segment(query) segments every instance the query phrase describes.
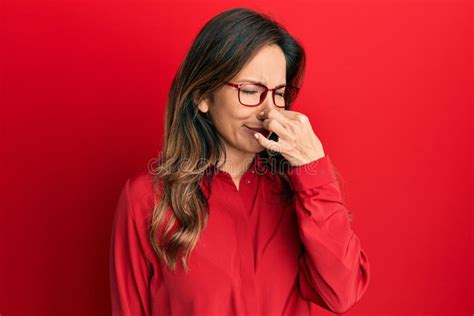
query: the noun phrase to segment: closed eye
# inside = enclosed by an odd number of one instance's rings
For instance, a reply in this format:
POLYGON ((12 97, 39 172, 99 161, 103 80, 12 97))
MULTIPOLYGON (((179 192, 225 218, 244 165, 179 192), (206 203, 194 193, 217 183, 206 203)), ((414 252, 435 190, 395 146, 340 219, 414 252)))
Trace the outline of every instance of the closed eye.
POLYGON ((240 91, 246 94, 254 94, 258 92, 256 91, 242 90, 240 91))

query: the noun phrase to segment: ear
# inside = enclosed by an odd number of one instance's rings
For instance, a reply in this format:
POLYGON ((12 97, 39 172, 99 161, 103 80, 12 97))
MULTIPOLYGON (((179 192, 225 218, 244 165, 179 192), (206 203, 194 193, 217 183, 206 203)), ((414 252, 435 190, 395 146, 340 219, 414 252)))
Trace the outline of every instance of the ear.
POLYGON ((198 108, 201 112, 206 113, 209 111, 209 100, 207 97, 200 100, 198 100, 196 96, 193 96, 193 100, 195 104, 196 104, 198 108))
POLYGON ((204 113, 207 113, 209 109, 209 107, 207 99, 203 99, 198 105, 199 110, 204 113))

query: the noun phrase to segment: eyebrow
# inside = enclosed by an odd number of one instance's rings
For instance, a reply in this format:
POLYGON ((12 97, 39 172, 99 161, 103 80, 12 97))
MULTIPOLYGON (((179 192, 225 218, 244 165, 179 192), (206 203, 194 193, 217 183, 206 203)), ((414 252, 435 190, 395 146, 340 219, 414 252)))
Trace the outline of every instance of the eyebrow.
MULTIPOLYGON (((265 86, 267 85, 262 82, 258 81, 249 79, 241 79, 237 81, 242 82, 248 82, 258 84, 265 86)), ((279 88, 287 85, 286 83, 284 83, 282 84, 278 85, 274 88, 279 88)))

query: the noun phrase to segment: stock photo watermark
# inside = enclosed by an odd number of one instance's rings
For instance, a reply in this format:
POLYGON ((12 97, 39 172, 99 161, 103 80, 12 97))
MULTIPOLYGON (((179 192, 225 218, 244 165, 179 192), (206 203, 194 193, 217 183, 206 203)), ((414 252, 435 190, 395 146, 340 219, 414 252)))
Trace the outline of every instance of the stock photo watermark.
MULTIPOLYGON (((212 165, 208 159, 204 158, 194 159, 185 158, 178 160, 180 161, 172 165, 172 172, 191 173, 189 174, 198 173, 198 170, 202 170, 208 168, 212 165)), ((319 159, 299 166, 293 166, 286 160, 281 160, 280 167, 284 170, 291 170, 291 174, 304 174, 313 175, 322 174, 324 170, 318 170, 319 163, 319 159)), ((247 165, 252 163, 254 159, 258 159, 260 161, 256 162, 255 174, 262 175, 271 170, 270 165, 271 158, 257 156, 254 158, 248 159, 242 165, 247 165)), ((157 171, 160 166, 160 158, 155 157, 149 160, 147 164, 147 170, 150 174, 155 175, 158 173, 157 171)), ((233 174, 234 170, 237 174, 240 170, 242 163, 237 164, 231 161, 226 162, 226 172, 233 174)))

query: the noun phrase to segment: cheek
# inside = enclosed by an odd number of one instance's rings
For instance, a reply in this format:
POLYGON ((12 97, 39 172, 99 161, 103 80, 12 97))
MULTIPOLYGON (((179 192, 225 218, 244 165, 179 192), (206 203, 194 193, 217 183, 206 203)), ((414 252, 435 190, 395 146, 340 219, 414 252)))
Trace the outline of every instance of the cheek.
POLYGON ((243 128, 242 127, 243 121, 237 117, 232 117, 228 116, 221 118, 217 118, 214 124, 216 128, 220 135, 224 136, 226 138, 235 137, 235 135, 239 133, 239 130, 243 128))
POLYGON ((210 110, 213 123, 220 135, 229 142, 236 143, 248 138, 248 130, 242 125, 256 121, 257 117, 251 118, 256 115, 255 113, 255 109, 243 106, 238 101, 233 94, 218 94, 213 105, 210 110))
POLYGON ((245 111, 232 109, 232 110, 226 107, 222 107, 222 108, 215 111, 213 117, 213 122, 217 129, 220 134, 225 135, 229 137, 236 134, 236 133, 240 133, 243 128, 243 124, 245 124, 248 114, 245 113, 245 111))

